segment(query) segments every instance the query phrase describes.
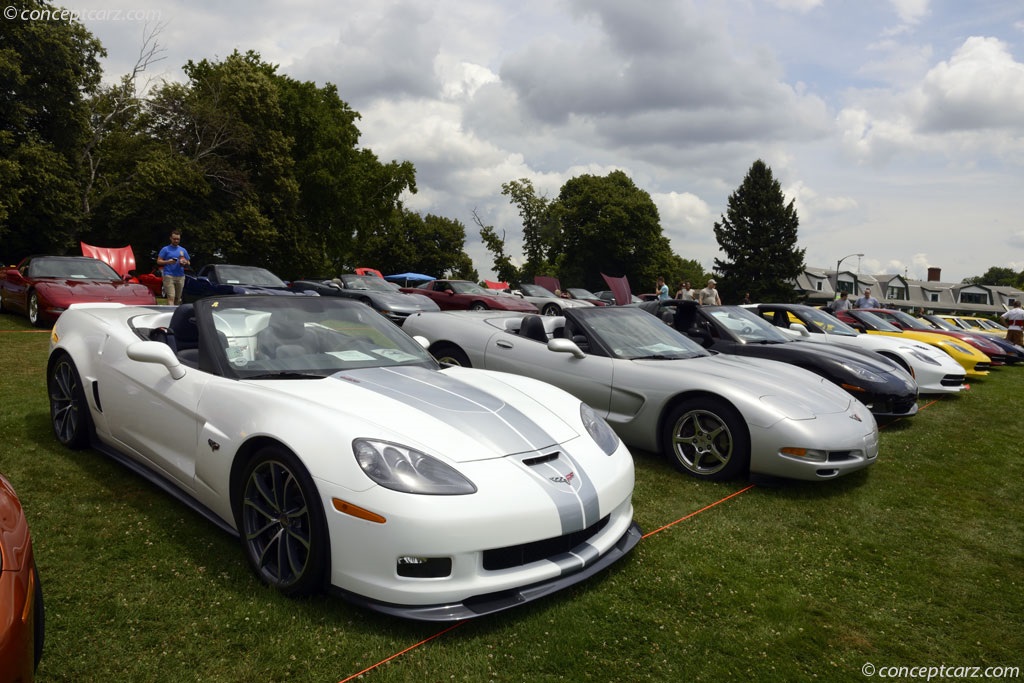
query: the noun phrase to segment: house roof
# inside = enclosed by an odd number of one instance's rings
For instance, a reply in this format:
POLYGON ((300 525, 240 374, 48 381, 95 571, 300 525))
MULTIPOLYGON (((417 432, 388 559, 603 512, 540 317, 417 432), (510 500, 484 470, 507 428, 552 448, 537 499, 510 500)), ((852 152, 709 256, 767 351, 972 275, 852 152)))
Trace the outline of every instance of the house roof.
MULTIPOLYGON (((842 270, 838 274, 839 281, 852 284, 852 293, 858 295, 870 288, 883 306, 907 310, 922 309, 929 312, 948 313, 966 313, 988 315, 1001 313, 1009 308, 1011 300, 1024 299, 1024 292, 1019 288, 994 285, 957 283, 926 280, 912 280, 901 274, 886 273, 873 275, 842 270)), ((836 270, 807 266, 794 283, 809 302, 825 302, 835 298, 836 292, 833 286, 837 276, 836 270)))

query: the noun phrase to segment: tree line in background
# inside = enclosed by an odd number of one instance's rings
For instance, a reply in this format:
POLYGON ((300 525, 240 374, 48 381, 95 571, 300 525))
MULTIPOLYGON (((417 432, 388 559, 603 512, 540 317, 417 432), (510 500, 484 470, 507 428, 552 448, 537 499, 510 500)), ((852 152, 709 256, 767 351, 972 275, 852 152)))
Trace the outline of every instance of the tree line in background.
MULTIPOLYGON (((80 241, 101 246, 131 245, 142 269, 151 265, 171 229, 181 229, 195 262, 228 262, 267 267, 285 278, 331 276, 364 264, 388 272, 410 271, 476 280, 480 277, 465 250, 466 228, 459 220, 408 210, 400 197, 417 191, 415 169, 410 161, 382 161, 359 143, 358 114, 341 99, 334 85, 319 86, 283 75, 254 52, 235 52, 220 61, 189 61, 183 68, 187 82, 146 83, 147 69, 162 59, 158 28, 146 33, 135 68, 114 85, 103 84, 100 60, 106 53, 100 42, 77 21, 6 21, 0 37, 0 259, 10 264, 31 253, 78 253, 80 241)), ((541 197, 529 179, 511 180, 500 188, 521 217, 522 257, 508 253, 506 234, 473 215, 498 277, 515 285, 537 275, 555 275, 566 285, 605 289, 601 274, 628 277, 635 292, 652 292, 659 274, 674 288, 685 279, 698 289, 711 276, 699 262, 676 255, 663 231, 655 203, 623 171, 602 176, 582 175, 565 182, 556 198, 541 197)), ((804 250, 797 247, 798 218, 792 200, 787 204, 769 167, 756 160, 713 229, 725 258, 715 259, 714 270, 724 302, 739 301, 748 291, 755 300, 791 301, 796 295, 789 283, 802 271, 804 250)), ((980 278, 987 283, 1022 278, 1007 269, 994 269, 980 278)), ((49 2, 23 0, 12 5, 20 10, 54 10, 49 2)))

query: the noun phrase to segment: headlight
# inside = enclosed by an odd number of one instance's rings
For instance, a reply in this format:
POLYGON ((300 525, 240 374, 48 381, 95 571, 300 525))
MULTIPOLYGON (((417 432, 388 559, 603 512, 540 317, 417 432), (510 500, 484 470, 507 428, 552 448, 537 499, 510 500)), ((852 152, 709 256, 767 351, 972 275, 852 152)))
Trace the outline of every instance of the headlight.
POLYGON ((841 366, 856 377, 867 382, 879 383, 886 382, 884 378, 862 366, 844 363, 840 363, 841 366))
POLYGON ((605 420, 601 417, 587 404, 581 402, 580 409, 580 413, 581 419, 588 433, 605 453, 609 455, 613 454, 618 448, 620 441, 618 437, 605 420))
POLYGON ((452 467, 437 459, 411 448, 387 442, 363 439, 355 439, 352 447, 359 466, 374 482, 386 488, 407 493, 431 495, 462 495, 475 493, 477 489, 470 481, 452 467))

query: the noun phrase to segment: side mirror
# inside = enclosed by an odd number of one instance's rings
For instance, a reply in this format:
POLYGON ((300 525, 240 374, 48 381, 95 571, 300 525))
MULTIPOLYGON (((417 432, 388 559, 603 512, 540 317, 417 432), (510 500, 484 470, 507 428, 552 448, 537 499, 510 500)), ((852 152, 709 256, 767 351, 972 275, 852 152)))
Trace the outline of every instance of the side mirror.
POLYGON ((789 329, 799 333, 801 337, 810 337, 810 332, 804 324, 800 323, 792 323, 789 325, 789 329))
POLYGON ((186 372, 184 367, 169 346, 161 342, 155 341, 140 341, 130 344, 126 349, 126 353, 129 359, 139 362, 160 364, 166 368, 173 379, 177 380, 185 376, 186 372))
POLYGON ((585 358, 586 355, 574 341, 562 338, 548 340, 547 346, 548 350, 559 353, 568 353, 577 358, 585 358))

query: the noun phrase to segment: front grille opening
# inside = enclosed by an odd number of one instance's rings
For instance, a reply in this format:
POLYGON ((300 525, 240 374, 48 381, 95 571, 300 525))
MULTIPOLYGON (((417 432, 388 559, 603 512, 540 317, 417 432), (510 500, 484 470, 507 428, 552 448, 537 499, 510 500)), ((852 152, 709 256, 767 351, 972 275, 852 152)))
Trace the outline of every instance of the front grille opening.
POLYGON ((588 528, 561 536, 523 544, 488 550, 483 552, 483 566, 485 570, 492 571, 521 566, 569 552, 601 531, 610 522, 607 516, 588 528))

